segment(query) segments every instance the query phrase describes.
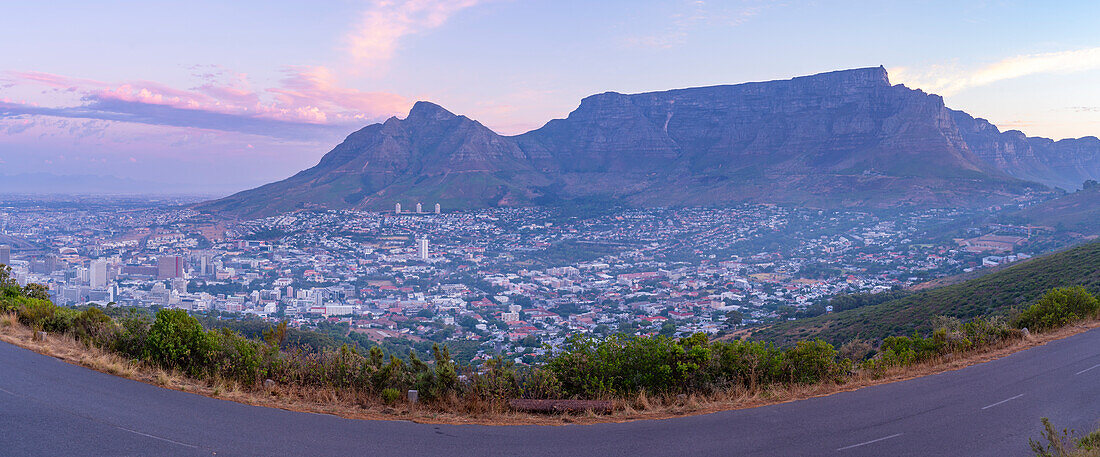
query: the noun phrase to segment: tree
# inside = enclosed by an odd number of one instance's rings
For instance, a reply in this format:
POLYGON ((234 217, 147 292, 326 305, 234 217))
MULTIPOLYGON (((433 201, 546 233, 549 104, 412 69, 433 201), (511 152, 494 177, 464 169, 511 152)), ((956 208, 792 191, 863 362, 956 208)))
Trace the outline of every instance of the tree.
POLYGON ((40 284, 30 283, 22 288, 22 294, 30 298, 45 300, 50 300, 48 288, 44 285, 40 284))
POLYGON ((1100 182, 1091 179, 1089 180, 1084 181, 1083 186, 1082 185, 1083 190, 1089 190, 1095 188, 1100 188, 1100 182))
POLYGON ((16 281, 11 275, 11 267, 4 265, 0 264, 0 287, 18 287, 18 283, 16 281))
POLYGON ((726 317, 725 324, 731 327, 737 326, 742 324, 743 320, 743 314, 737 310, 733 310, 726 313, 726 317))
POLYGON ((666 320, 662 325, 659 334, 670 337, 674 335, 676 331, 676 323, 671 320, 666 320))

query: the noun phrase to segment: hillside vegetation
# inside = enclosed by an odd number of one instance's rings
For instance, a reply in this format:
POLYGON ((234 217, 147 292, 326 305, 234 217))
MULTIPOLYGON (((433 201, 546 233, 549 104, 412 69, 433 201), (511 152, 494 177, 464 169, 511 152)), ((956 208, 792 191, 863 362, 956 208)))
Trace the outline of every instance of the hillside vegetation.
POLYGON ((1092 242, 1068 250, 1033 259, 962 283, 919 292, 883 303, 775 325, 755 332, 752 339, 774 342, 781 345, 789 345, 800 340, 819 338, 834 344, 840 344, 857 338, 878 340, 889 336, 931 331, 932 317, 941 316, 969 319, 980 316, 1007 315, 1033 302, 1050 289, 1059 287, 1082 286, 1093 293, 1100 291, 1100 242, 1092 242))
POLYGON ((1057 229, 1077 232, 1088 235, 1100 235, 1100 186, 1093 181, 1086 183, 1086 188, 1053 200, 1047 201, 1035 206, 1007 215, 1006 219, 1010 222, 1026 223, 1036 225, 1053 227, 1057 229))

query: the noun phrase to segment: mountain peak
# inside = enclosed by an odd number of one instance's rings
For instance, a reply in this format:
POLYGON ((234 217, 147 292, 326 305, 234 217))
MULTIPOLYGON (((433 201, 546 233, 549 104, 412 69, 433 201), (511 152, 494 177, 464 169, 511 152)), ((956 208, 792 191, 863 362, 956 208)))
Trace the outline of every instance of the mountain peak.
POLYGON ((423 101, 417 101, 410 110, 409 114, 406 118, 407 121, 437 121, 448 120, 457 117, 455 114, 434 103, 423 101))

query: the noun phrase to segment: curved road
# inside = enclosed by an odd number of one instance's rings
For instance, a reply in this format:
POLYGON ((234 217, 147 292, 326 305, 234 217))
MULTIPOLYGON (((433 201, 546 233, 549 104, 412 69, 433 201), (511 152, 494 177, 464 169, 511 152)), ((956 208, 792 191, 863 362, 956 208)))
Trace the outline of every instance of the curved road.
POLYGON ((786 404, 665 420, 581 426, 487 426, 431 425, 394 421, 360 421, 244 405, 156 387, 86 369, 0 342, 0 455, 27 456, 87 455, 182 456, 224 455, 259 456, 560 456, 583 455, 612 456, 860 456, 902 455, 996 456, 1029 455, 1028 437, 1039 438, 1041 416, 1050 417, 1057 426, 1090 431, 1100 417, 1100 330, 1093 330, 997 360, 952 372, 786 404))

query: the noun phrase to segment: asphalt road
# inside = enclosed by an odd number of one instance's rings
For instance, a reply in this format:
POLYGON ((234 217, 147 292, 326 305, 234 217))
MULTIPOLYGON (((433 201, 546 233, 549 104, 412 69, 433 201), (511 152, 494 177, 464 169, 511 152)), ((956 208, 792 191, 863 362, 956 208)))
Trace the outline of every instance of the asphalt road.
POLYGON ((244 456, 694 456, 888 456, 998 456, 1029 455, 1028 437, 1039 438, 1040 417, 1050 417, 1057 426, 1090 431, 1100 417, 1100 330, 1094 330, 990 362, 947 373, 787 404, 673 419, 583 426, 469 426, 429 425, 395 421, 357 421, 328 416, 249 406, 156 387, 96 372, 0 342, 0 456, 126 455, 143 456, 239 455, 244 456))

